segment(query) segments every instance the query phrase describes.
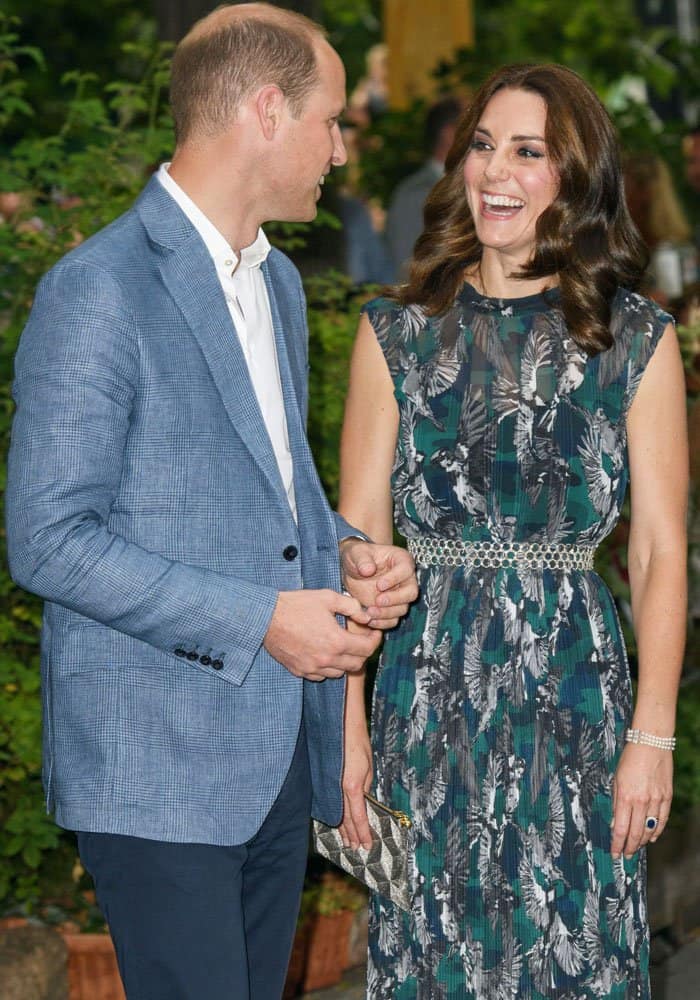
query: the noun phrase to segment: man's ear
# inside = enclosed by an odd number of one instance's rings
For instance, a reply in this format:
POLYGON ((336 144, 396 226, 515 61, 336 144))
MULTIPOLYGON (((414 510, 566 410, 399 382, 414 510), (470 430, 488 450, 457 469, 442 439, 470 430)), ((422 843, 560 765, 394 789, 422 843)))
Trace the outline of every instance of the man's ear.
POLYGON ((258 93, 255 100, 255 108, 264 137, 269 140, 273 139, 282 122, 286 101, 280 87, 270 84, 263 87, 258 93))

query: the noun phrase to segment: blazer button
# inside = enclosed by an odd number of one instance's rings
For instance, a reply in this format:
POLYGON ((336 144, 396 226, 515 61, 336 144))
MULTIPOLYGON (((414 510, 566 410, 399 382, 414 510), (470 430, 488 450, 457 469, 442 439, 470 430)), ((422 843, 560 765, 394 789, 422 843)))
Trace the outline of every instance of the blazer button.
POLYGON ((211 657, 205 654, 206 655, 201 656, 200 659, 200 663, 205 666, 209 666, 212 662, 211 657))
POLYGON ((186 657, 189 661, 197 661, 199 658, 198 654, 194 651, 189 651, 191 652, 187 652, 186 657))
POLYGON ((297 547, 293 545, 289 545, 284 549, 282 554, 285 560, 292 562, 298 555, 298 551, 297 547))
POLYGON ((186 656, 186 651, 182 648, 179 647, 174 650, 175 655, 182 658, 186 656))
POLYGON ((220 659, 214 659, 211 664, 211 665, 213 669, 218 670, 222 669, 224 665, 222 660, 220 659))

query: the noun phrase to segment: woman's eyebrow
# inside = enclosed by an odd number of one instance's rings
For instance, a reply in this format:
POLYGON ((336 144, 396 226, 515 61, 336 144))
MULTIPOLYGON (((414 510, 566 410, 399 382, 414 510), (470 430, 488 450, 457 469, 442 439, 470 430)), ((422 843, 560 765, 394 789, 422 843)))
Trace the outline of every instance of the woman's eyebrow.
MULTIPOLYGON (((525 141, 534 141, 545 142, 544 137, 536 135, 514 135, 510 137, 510 141, 514 142, 525 141)), ((481 133, 491 138, 493 138, 491 133, 485 126, 477 125, 474 131, 481 133)))

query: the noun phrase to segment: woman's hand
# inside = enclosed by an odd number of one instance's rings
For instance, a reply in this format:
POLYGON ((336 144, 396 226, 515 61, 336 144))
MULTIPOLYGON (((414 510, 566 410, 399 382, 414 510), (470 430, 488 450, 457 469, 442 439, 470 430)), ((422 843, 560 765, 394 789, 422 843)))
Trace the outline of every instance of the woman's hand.
POLYGON ((343 820, 339 827, 344 846, 370 848, 372 844, 372 834, 369 826, 364 798, 364 793, 370 790, 372 782, 372 755, 366 724, 356 724, 352 726, 346 726, 344 765, 342 784, 344 804, 343 820))
POLYGON ((673 759, 672 752, 640 744, 625 744, 613 781, 613 815, 611 852, 614 858, 623 853, 628 858, 647 843, 656 841, 663 831, 669 816, 672 798, 673 759), (649 817, 657 818, 658 823, 653 830, 647 829, 646 822, 649 817))
POLYGON ((341 565, 344 585, 347 591, 361 603, 371 616, 369 627, 384 630, 394 628, 418 596, 418 589, 413 558, 407 550, 391 545, 369 543, 357 538, 347 538, 340 543, 341 565))

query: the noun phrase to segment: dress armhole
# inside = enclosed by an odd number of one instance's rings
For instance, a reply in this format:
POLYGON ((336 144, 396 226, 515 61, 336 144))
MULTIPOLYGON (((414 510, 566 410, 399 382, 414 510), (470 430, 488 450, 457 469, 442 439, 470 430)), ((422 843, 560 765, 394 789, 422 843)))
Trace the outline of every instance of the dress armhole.
POLYGON ((669 323, 675 327, 675 320, 671 315, 665 312, 655 303, 650 303, 650 314, 646 321, 646 328, 634 331, 631 337, 628 361, 628 375, 623 407, 625 416, 627 416, 647 367, 669 323))

